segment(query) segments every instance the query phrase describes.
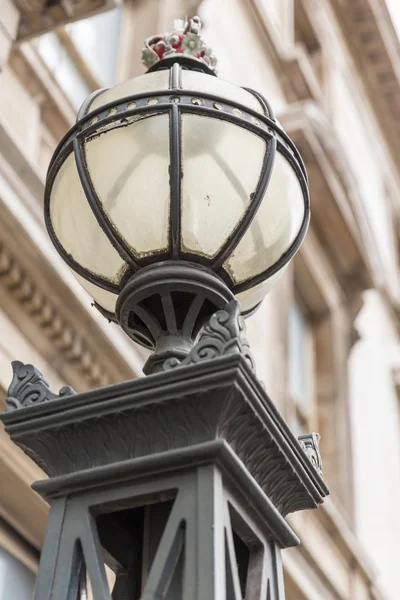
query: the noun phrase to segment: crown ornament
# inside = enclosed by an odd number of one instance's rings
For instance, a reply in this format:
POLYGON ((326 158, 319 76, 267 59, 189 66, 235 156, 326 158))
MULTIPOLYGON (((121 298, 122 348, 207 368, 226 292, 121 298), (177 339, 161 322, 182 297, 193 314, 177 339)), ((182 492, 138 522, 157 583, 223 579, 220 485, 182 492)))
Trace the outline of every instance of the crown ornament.
POLYGON ((211 70, 215 72, 217 62, 216 58, 212 53, 211 47, 207 46, 199 34, 201 27, 201 20, 197 15, 187 21, 179 21, 177 27, 173 32, 169 33, 155 35, 145 40, 144 46, 142 52, 142 63, 149 69, 162 60, 176 56, 182 56, 196 60, 204 64, 211 70))

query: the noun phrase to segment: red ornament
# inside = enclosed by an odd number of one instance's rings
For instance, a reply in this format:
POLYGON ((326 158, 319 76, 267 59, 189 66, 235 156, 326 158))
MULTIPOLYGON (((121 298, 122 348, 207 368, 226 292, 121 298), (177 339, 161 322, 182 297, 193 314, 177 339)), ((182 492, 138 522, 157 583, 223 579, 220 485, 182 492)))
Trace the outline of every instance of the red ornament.
POLYGON ((175 37, 179 39, 174 39, 171 44, 173 48, 177 49, 181 48, 182 41, 184 36, 183 33, 179 33, 181 34, 175 34, 174 38, 175 37))

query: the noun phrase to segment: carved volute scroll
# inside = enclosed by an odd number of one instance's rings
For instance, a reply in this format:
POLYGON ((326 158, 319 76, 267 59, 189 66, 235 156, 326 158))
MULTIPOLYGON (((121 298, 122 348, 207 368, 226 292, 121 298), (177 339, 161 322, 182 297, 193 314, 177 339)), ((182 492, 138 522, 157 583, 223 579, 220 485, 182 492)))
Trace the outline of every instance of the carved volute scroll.
POLYGON ((202 361, 215 359, 220 356, 237 353, 242 354, 251 370, 255 371, 255 365, 246 336, 246 331, 244 319, 241 313, 239 304, 235 299, 228 303, 224 309, 218 311, 212 315, 209 322, 204 328, 199 337, 198 341, 184 360, 180 361, 176 358, 171 358, 165 361, 164 366, 164 370, 195 364, 202 361))
POLYGON ((24 364, 19 361, 12 361, 13 373, 13 378, 8 390, 6 412, 10 412, 18 409, 27 407, 34 404, 38 404, 46 402, 62 397, 75 394, 74 390, 68 386, 64 386, 57 395, 50 390, 49 385, 39 370, 31 364, 24 364))
POLYGON ((323 473, 322 468, 322 461, 321 456, 319 450, 319 444, 320 436, 317 432, 303 435, 298 438, 300 444, 310 461, 320 476, 322 477, 323 473))

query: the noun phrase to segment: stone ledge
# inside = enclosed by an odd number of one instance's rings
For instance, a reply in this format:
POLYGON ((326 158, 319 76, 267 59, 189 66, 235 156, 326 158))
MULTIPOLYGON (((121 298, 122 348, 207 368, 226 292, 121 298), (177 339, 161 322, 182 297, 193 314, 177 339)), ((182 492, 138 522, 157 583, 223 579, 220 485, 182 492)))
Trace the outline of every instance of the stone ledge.
POLYGON ((22 41, 44 33, 62 25, 78 20, 89 17, 101 12, 114 8, 119 4, 119 0, 78 0, 73 2, 69 0, 52 0, 51 3, 46 0, 13 0, 21 15, 18 31, 17 40, 22 41))

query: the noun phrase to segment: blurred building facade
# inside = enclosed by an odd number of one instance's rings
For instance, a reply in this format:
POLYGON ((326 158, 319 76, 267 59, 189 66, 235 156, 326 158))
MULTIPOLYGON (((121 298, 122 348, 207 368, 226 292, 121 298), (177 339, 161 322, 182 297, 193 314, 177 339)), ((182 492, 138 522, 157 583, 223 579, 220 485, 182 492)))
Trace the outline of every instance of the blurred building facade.
MULTIPOLYGON (((325 478, 331 489, 331 497, 320 510, 294 514, 289 520, 303 542, 300 547, 283 552, 288 600, 397 600, 399 596, 400 473, 400 43, 384 0, 124 0, 83 0, 79 2, 32 0, 1 0, 0 9, 0 403, 2 410, 11 376, 11 359, 36 364, 55 390, 67 383, 80 391, 139 376, 143 356, 116 327, 105 322, 50 244, 44 226, 42 213, 45 170, 58 141, 74 121, 77 108, 90 91, 142 73, 140 53, 144 37, 171 29, 174 18, 197 13, 203 18, 204 36, 220 60, 219 76, 236 84, 256 89, 268 98, 281 122, 302 153, 310 179, 312 222, 306 242, 286 274, 247 325, 259 375, 295 433, 320 431, 325 478)), ((30 490, 30 484, 44 475, 0 430, 0 600, 31 598, 47 516, 47 505, 30 490)))

